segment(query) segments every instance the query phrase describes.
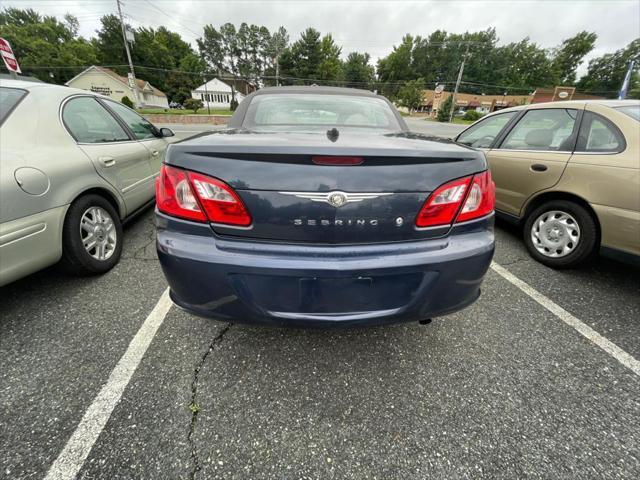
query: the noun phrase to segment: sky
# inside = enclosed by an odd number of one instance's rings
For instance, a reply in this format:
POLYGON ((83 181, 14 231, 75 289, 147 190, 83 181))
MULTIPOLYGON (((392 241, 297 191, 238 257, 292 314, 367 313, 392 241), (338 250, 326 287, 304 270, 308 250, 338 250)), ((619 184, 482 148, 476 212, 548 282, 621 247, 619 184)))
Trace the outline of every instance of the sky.
MULTIPOLYGON (((425 36, 438 29, 454 33, 483 30, 495 26, 501 44, 518 41, 527 36, 543 48, 552 48, 581 30, 594 31, 598 36, 595 49, 588 55, 578 71, 579 76, 585 73, 589 59, 624 47, 633 40, 640 37, 640 0, 422 0, 407 1, 399 0, 181 0, 122 0, 126 21, 135 27, 143 26, 158 27, 163 25, 179 33, 195 47, 195 39, 200 36, 204 25, 212 24, 216 27, 228 22, 238 25, 243 22, 264 25, 272 31, 281 26, 285 26, 294 42, 305 28, 313 27, 324 33, 330 33, 342 48, 343 57, 352 51, 368 52, 374 61, 388 54, 406 33, 425 36)), ((80 34, 86 38, 94 36, 102 15, 116 12, 116 0, 2 0, 1 7, 32 8, 43 14, 61 16, 68 12, 77 16, 80 22, 80 34)))

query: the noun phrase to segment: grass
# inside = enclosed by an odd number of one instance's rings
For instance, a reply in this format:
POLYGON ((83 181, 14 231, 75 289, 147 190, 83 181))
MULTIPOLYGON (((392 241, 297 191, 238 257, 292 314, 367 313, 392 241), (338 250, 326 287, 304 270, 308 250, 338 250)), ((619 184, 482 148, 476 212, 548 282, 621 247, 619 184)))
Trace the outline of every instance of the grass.
MULTIPOLYGON (((454 117, 453 120, 453 124, 465 125, 469 125, 475 122, 475 120, 465 120, 459 117, 454 117)), ((428 121, 437 122, 437 119, 434 117, 422 117, 425 118, 423 119, 428 121)), ((449 123, 447 122, 441 122, 444 123, 449 123)))
MULTIPOLYGON (((137 109, 138 113, 145 114, 161 114, 184 115, 192 115, 194 114, 193 110, 181 109, 174 109, 166 108, 168 109, 158 108, 148 108, 144 109, 137 109)), ((233 113, 227 109, 215 109, 211 108, 209 113, 206 108, 202 108, 197 111, 197 114, 201 115, 205 115, 209 114, 214 115, 230 115, 233 113)))

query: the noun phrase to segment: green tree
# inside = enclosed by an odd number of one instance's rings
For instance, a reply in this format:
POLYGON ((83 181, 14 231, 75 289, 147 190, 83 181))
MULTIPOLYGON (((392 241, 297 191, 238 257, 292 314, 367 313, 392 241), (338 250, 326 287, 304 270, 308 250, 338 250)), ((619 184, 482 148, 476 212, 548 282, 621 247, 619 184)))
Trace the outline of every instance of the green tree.
MULTIPOLYGON (((279 64, 281 56, 287 49, 289 45, 289 35, 286 29, 282 26, 271 35, 266 51, 268 62, 266 62, 265 75, 272 77, 279 76, 280 72, 279 64)), ((275 85, 279 82, 277 78, 272 78, 264 81, 269 85, 275 85)))
POLYGON ((612 98, 616 98, 624 80, 630 62, 634 60, 636 65, 635 70, 632 75, 628 98, 640 99, 640 38, 634 40, 624 48, 608 54, 592 59, 589 63, 586 75, 581 78, 578 84, 578 90, 584 91, 612 98))
POLYGON ((552 51, 552 66, 556 79, 556 83, 567 85, 571 85, 575 83, 576 79, 576 71, 583 59, 589 52, 593 50, 597 36, 595 33, 583 31, 570 38, 564 40, 561 45, 552 51))
POLYGON ((396 47, 394 46, 393 51, 386 57, 378 61, 377 69, 382 92, 391 99, 395 100, 401 84, 406 81, 418 77, 412 67, 412 54, 414 43, 414 38, 410 35, 405 35, 400 45, 396 47))
POLYGON ((450 117, 453 106, 453 95, 449 95, 444 102, 440 104, 437 113, 437 121, 442 122, 448 122, 450 117))
MULTIPOLYGON (((149 82, 154 86, 165 92, 169 99, 180 103, 191 96, 191 91, 199 85, 204 68, 204 64, 188 43, 183 40, 180 35, 163 27, 156 29, 143 27, 134 30, 135 41, 130 47, 133 62, 136 67, 137 76, 149 82)), ((119 19, 113 15, 106 15, 101 18, 101 29, 97 31, 97 38, 95 42, 101 65, 111 66, 118 74, 125 75, 128 71, 126 54, 123 43, 119 19)))
POLYGON ((375 68, 369 64, 370 58, 368 53, 351 52, 347 57, 347 58, 343 65, 343 73, 346 86, 350 87, 368 89, 372 88, 373 83, 375 79, 375 68))
POLYGON ((46 82, 63 83, 69 80, 88 65, 97 63, 97 54, 95 46, 90 42, 81 37, 77 36, 77 18, 67 13, 64 23, 51 16, 42 16, 32 9, 23 10, 12 8, 7 8, 0 12, 0 35, 9 41, 25 75, 32 75, 46 82))
POLYGON ((317 70, 317 79, 324 81, 330 81, 327 83, 341 79, 343 74, 342 69, 342 63, 340 59, 341 49, 335 42, 332 36, 329 34, 323 37, 321 41, 321 60, 317 70))
POLYGON ((101 28, 96 31, 97 36, 95 42, 97 50, 98 61, 100 65, 108 66, 121 75, 126 75, 127 69, 124 65, 126 65, 127 61, 126 53, 122 37, 121 27, 119 18, 116 15, 111 14, 100 17, 101 28), (112 67, 116 65, 123 65, 120 67, 112 67))
POLYGON ((549 87, 554 86, 556 77, 553 70, 551 61, 545 50, 529 40, 528 37, 519 42, 511 43, 497 48, 496 76, 493 83, 510 87, 522 93, 533 90, 537 87, 549 87))
POLYGON ((398 101, 401 106, 408 108, 410 112, 415 110, 421 106, 423 102, 423 92, 425 87, 423 78, 409 81, 400 88, 398 92, 398 101))
POLYGON ((321 36, 320 32, 311 27, 301 33, 301 37, 288 48, 283 51, 280 60, 282 75, 295 78, 287 83, 305 84, 314 83, 323 83, 334 84, 342 79, 342 63, 340 59, 341 48, 335 42, 331 35, 321 36))
POLYGON ((316 78, 318 74, 318 69, 322 59, 322 53, 321 36, 320 32, 312 28, 308 28, 301 34, 301 38, 291 45, 291 70, 284 72, 291 76, 303 79, 312 78, 316 78))

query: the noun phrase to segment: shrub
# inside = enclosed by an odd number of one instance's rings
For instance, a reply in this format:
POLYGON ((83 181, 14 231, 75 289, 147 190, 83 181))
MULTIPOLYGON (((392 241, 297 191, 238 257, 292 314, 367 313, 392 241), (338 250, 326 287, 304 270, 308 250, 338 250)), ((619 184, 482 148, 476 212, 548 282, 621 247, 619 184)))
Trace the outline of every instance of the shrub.
POLYGON ((191 110, 195 113, 197 113, 198 109, 203 108, 203 104, 202 100, 194 98, 187 98, 184 102, 183 106, 187 109, 191 110))
POLYGON ((453 107, 453 96, 449 95, 445 101, 439 106, 437 113, 437 121, 442 122, 448 122, 451 110, 453 107))
POLYGON ((475 110, 467 110, 463 116, 463 120, 471 121, 475 121, 482 117, 484 115, 483 114, 475 110))
POLYGON ((132 101, 128 96, 125 96, 121 98, 121 103, 130 108, 134 108, 134 105, 132 101))

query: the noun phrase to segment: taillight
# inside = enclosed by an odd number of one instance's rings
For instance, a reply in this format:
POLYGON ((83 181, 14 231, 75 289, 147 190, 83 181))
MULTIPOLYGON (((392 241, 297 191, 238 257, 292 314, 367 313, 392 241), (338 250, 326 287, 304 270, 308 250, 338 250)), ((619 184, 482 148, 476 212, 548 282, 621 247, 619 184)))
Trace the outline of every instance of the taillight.
POLYGON ((170 167, 163 165, 156 183, 156 203, 158 210, 169 215, 200 222, 206 222, 206 217, 200 207, 190 186, 186 171, 170 167))
POLYGON ((487 215, 493 212, 495 203, 495 185, 492 180, 490 171, 488 170, 480 174, 476 174, 473 179, 466 201, 460 213, 456 219, 456 223, 467 221, 487 215))
POLYGON ((243 202, 234 190, 224 182, 208 176, 163 165, 156 187, 156 203, 160 211, 166 214, 200 222, 208 222, 241 226, 250 226, 252 219, 243 202))
POLYGON ((479 174, 455 180, 438 187, 427 199, 416 218, 415 223, 418 228, 452 225, 450 224, 465 221, 484 216, 492 212, 494 208, 495 196, 495 188, 488 170, 479 174))

